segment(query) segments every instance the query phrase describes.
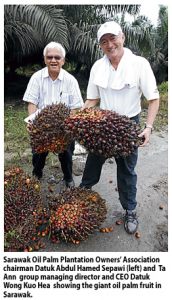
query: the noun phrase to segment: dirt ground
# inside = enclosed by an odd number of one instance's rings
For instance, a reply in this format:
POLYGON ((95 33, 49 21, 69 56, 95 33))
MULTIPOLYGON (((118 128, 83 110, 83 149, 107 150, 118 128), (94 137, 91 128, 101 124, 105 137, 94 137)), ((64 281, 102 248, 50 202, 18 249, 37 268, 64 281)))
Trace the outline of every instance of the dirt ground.
MULTIPOLYGON (((137 211, 139 222, 138 232, 140 233, 140 239, 133 235, 128 235, 124 229, 124 213, 118 198, 118 192, 115 190, 116 186, 116 164, 114 159, 108 159, 104 165, 102 171, 101 178, 98 184, 93 187, 93 190, 99 193, 101 197, 105 199, 108 209, 107 217, 102 227, 107 227, 114 226, 114 232, 104 233, 97 231, 85 241, 82 242, 78 245, 71 243, 62 242, 53 244, 48 237, 41 238, 46 246, 38 251, 43 252, 168 252, 168 134, 166 129, 160 132, 153 132, 149 144, 143 148, 139 148, 139 157, 136 169, 138 175, 137 192, 137 211), (120 221, 122 225, 116 225, 116 221, 120 221), (164 206, 162 210, 158 207, 164 206), (112 184, 108 181, 112 179, 112 184)), ((53 174, 56 182, 50 185, 54 187, 54 194, 58 194, 64 187, 63 176, 57 156, 54 155, 52 164, 47 163, 44 169, 43 177, 41 181, 42 189, 43 206, 48 206, 48 199, 46 196, 49 191, 49 185, 48 181, 53 174)), ((73 174, 76 187, 80 184, 87 154, 88 153, 78 153, 77 146, 73 159, 73 174)), ((31 174, 32 170, 32 165, 28 163, 28 155, 31 159, 31 151, 29 147, 22 156, 20 167, 31 174)), ((12 154, 5 151, 4 160, 8 161, 12 154)))

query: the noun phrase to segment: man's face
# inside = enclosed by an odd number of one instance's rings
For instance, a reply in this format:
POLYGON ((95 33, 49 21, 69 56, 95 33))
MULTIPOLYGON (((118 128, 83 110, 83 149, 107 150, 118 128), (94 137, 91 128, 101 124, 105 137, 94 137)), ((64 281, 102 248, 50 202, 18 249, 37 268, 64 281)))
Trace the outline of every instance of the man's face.
POLYGON ((46 53, 46 56, 44 56, 44 61, 48 68, 49 74, 56 74, 58 75, 62 66, 64 65, 65 60, 66 59, 62 57, 62 54, 60 50, 53 48, 55 49, 48 49, 46 53))
POLYGON ((109 58, 110 59, 114 59, 120 57, 122 54, 123 56, 123 46, 125 38, 125 36, 122 32, 122 35, 118 34, 120 35, 107 34, 103 35, 100 40, 100 46, 103 51, 109 58))

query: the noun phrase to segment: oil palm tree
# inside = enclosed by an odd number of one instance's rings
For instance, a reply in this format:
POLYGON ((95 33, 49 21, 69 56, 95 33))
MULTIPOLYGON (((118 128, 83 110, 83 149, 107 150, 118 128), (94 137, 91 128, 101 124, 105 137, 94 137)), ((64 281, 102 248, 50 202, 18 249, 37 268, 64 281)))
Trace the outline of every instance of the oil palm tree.
POLYGON ((153 54, 152 52, 151 63, 153 68, 155 72, 158 82, 168 81, 168 7, 161 5, 160 6, 158 22, 158 25, 156 29, 155 50, 153 54))
POLYGON ((5 59, 11 60, 13 62, 12 67, 20 60, 25 56, 42 50, 46 43, 52 40, 57 41, 64 45, 65 49, 69 47, 68 41, 67 26, 61 9, 59 9, 52 5, 4 5, 4 41, 5 59))
MULTIPOLYGON (((4 34, 5 48, 5 58, 11 59, 14 67, 18 60, 24 58, 22 57, 42 50, 46 43, 52 40, 59 41, 66 48, 69 60, 70 59, 77 62, 77 68, 78 70, 83 64, 89 72, 93 63, 102 56, 102 52, 97 41, 96 36, 97 30, 100 24, 108 20, 115 20, 119 23, 118 13, 124 14, 126 12, 135 15, 139 12, 140 5, 4 5, 5 19, 4 34)), ((127 36, 127 45, 132 46, 134 42, 140 42, 143 40, 151 41, 150 36, 150 31, 148 28, 140 26, 131 26, 122 20, 121 25, 127 36)))

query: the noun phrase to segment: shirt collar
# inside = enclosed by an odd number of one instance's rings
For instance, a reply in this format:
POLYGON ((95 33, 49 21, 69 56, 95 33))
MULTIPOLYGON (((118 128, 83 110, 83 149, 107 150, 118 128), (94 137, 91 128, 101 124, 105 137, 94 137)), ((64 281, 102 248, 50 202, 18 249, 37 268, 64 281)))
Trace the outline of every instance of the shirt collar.
MULTIPOLYGON (((115 89, 119 89, 123 88, 126 84, 130 84, 132 78, 133 78, 130 73, 134 71, 131 70, 132 64, 132 53, 129 49, 125 49, 124 51, 124 55, 122 57, 118 66, 118 78, 115 78, 114 82, 112 82, 111 87, 111 88, 115 89)), ((94 75, 93 82, 94 84, 99 86, 105 89, 108 87, 110 68, 111 65, 109 59, 107 55, 103 55, 105 56, 99 61, 101 62, 98 67, 96 74, 94 75)))
MULTIPOLYGON (((64 71, 61 67, 60 72, 57 78, 58 79, 62 81, 63 81, 64 75, 64 71)), ((45 67, 44 75, 43 76, 44 78, 49 77, 48 67, 45 67)))

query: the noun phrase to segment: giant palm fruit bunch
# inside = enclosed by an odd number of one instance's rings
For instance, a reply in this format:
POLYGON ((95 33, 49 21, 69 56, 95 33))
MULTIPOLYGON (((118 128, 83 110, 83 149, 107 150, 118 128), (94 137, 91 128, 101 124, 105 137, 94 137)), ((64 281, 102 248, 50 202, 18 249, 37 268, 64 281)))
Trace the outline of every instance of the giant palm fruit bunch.
POLYGON ((35 118, 31 123, 31 135, 30 133, 31 141, 31 145, 37 153, 40 153, 48 151, 52 152, 61 153, 67 149, 72 139, 71 133, 64 131, 63 123, 65 119, 69 117, 70 113, 69 107, 62 103, 58 103, 60 104, 55 104, 47 106, 40 111, 35 118))
POLYGON ((49 206, 51 210, 50 219, 50 230, 52 237, 53 242, 64 240, 67 242, 79 243, 81 240, 85 240, 90 235, 94 232, 94 230, 99 228, 106 218, 107 208, 105 204, 105 200, 102 199, 99 194, 93 191, 80 188, 73 187, 73 188, 62 190, 58 196, 52 196, 49 202, 49 206))
POLYGON ((4 171, 4 241, 5 251, 20 251, 28 245, 31 240, 34 233, 36 229, 36 225, 41 215, 42 209, 42 201, 40 195, 40 185, 38 180, 34 177, 30 177, 23 171, 19 168, 13 167, 4 171))
POLYGON ((71 132, 76 140, 88 150, 93 153, 98 154, 104 156, 108 158, 113 156, 117 157, 121 156, 124 157, 135 151, 142 142, 138 136, 141 132, 140 129, 140 125, 133 120, 126 116, 122 116, 113 111, 105 110, 97 108, 89 108, 72 115, 67 119, 65 121, 65 131, 71 132))

